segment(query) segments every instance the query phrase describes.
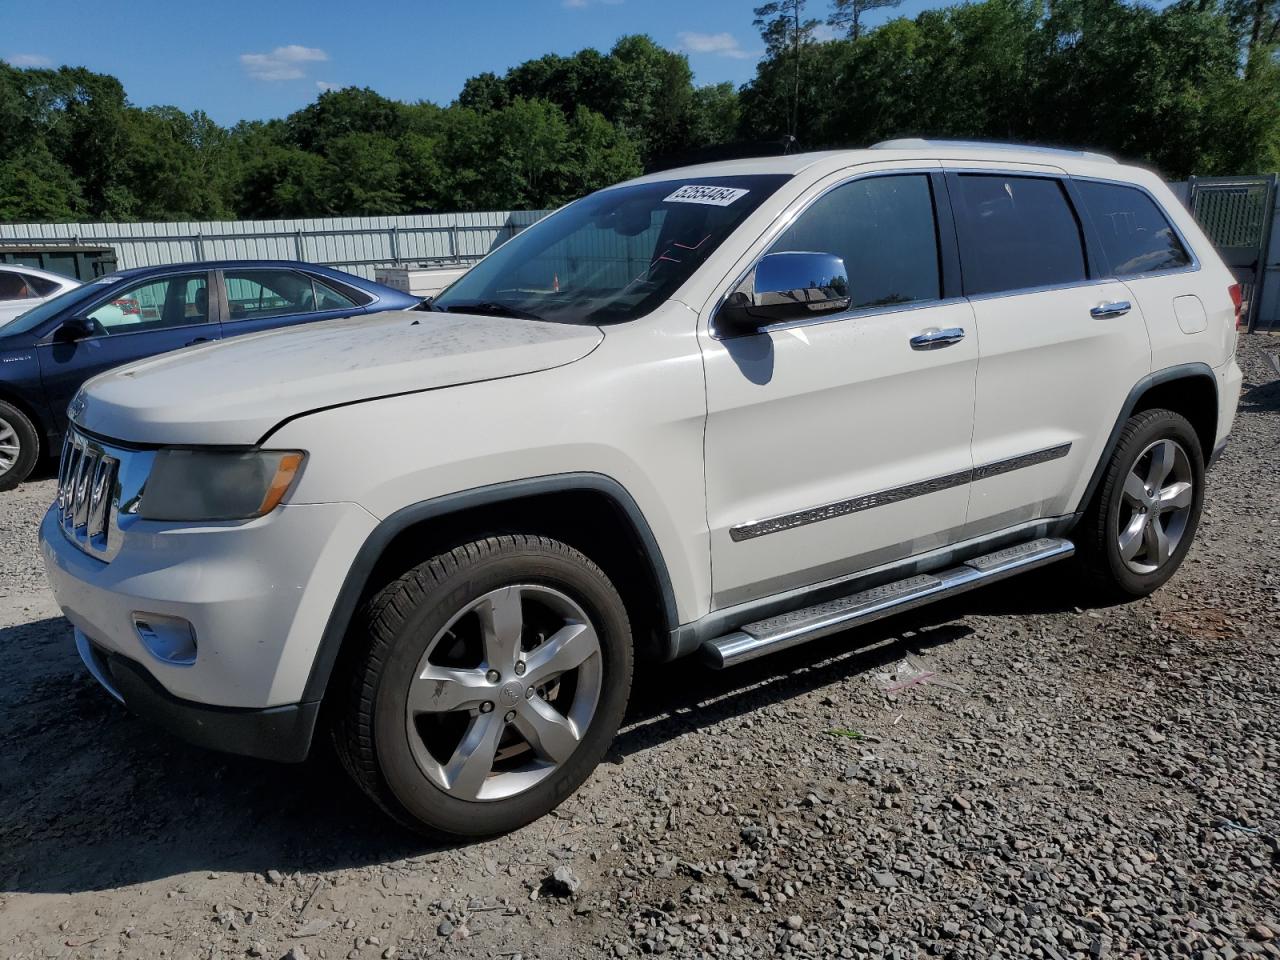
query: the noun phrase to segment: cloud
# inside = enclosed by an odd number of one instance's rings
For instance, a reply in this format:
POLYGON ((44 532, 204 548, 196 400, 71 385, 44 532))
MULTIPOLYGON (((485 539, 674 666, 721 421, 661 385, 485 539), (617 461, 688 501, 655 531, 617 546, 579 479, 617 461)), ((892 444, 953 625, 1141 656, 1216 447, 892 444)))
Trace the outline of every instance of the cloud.
POLYGON ((330 56, 324 50, 293 44, 278 47, 268 53, 242 53, 239 60, 251 78, 267 81, 281 81, 303 79, 306 74, 306 65, 310 63, 328 61, 330 56))
POLYGON ((4 61, 14 68, 22 68, 51 67, 54 62, 48 57, 43 55, 31 53, 19 53, 5 57, 4 61))
POLYGON ((338 83, 320 80, 316 80, 315 85, 317 89, 323 92, 341 89, 343 85, 338 83))
POLYGON ((693 32, 679 32, 678 37, 681 51, 688 53, 713 55, 737 59, 751 59, 757 55, 743 49, 736 38, 731 34, 726 32, 713 34, 693 32))

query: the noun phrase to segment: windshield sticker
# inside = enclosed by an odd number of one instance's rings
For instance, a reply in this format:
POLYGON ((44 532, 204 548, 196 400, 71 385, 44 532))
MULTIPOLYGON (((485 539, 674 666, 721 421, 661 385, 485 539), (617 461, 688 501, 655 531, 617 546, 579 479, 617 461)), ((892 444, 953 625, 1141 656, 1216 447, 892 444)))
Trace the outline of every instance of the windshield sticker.
POLYGON ((681 187, 665 198, 665 202, 693 203, 727 207, 751 191, 747 189, 706 185, 689 184, 681 187))

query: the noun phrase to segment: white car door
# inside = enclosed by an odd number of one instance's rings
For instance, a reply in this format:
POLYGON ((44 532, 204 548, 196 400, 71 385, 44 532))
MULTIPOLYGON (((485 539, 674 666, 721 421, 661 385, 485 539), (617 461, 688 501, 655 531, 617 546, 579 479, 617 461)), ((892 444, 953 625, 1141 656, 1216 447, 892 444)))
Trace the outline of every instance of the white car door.
POLYGON ((974 478, 965 534, 972 537, 1035 520, 1065 516, 1076 509, 1131 388, 1150 371, 1150 343, 1141 310, 1124 284, 1109 276, 1094 244, 1085 243, 1093 227, 1075 207, 1075 189, 1068 179, 1042 170, 980 170, 969 166, 947 176, 957 223, 965 290, 973 305, 980 342, 973 438, 974 478))
POLYGON ((714 325, 702 332, 708 406, 705 444, 707 501, 712 557, 713 607, 720 608, 818 582, 928 550, 954 540, 965 518, 971 465, 970 440, 978 348, 970 304, 960 298, 952 228, 941 175, 920 166, 911 171, 829 179, 800 200, 799 211, 767 248, 768 253, 807 252, 839 255, 848 271, 849 309, 780 323, 737 336, 714 325), (935 216, 935 197, 941 202, 942 231, 935 216))

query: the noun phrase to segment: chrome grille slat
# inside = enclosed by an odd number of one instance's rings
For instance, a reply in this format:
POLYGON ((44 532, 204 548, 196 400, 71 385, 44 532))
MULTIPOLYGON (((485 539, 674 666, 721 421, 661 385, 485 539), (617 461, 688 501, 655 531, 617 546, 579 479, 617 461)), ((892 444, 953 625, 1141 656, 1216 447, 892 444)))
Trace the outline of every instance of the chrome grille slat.
POLYGON ((67 539, 89 555, 108 562, 119 549, 123 529, 119 508, 126 472, 131 486, 130 496, 136 500, 150 464, 151 454, 116 447, 84 436, 73 428, 65 440, 61 457, 55 505, 59 522, 67 539))

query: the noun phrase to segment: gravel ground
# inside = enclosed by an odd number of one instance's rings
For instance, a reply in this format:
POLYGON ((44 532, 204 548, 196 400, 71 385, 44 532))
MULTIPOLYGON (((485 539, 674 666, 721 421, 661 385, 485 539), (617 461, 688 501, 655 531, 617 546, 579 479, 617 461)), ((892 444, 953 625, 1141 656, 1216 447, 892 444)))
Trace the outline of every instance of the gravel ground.
POLYGON ((553 816, 492 842, 432 845, 398 832, 356 794, 326 755, 294 768, 205 753, 131 717, 86 678, 43 580, 34 541, 37 521, 54 490, 45 478, 0 499, 0 957, 626 957, 641 953, 720 957, 1196 957, 1280 956, 1280 489, 1280 385, 1263 359, 1280 341, 1254 336, 1241 344, 1246 389, 1231 449, 1213 474, 1199 539, 1181 573, 1155 597, 1123 606, 1087 610, 1053 569, 718 675, 693 664, 641 674, 630 715, 610 760, 553 816), (933 675, 889 695, 884 675, 920 680, 913 668, 933 675))

